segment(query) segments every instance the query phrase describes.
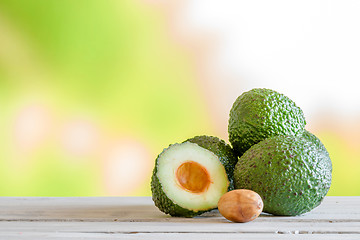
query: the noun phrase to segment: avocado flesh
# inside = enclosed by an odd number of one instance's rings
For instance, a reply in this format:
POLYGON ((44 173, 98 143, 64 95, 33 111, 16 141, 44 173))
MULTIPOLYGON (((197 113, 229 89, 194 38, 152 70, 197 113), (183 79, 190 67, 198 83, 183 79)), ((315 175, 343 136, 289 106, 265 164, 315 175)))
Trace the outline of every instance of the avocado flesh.
POLYGON ((301 109, 290 99, 286 96, 270 89, 260 88, 256 88, 246 92, 245 92, 236 99, 230 111, 229 123, 228 126, 229 140, 234 150, 239 157, 253 145, 269 137, 280 135, 301 135, 304 129, 306 123, 304 115, 301 109))
POLYGON ((156 206, 163 212, 172 216, 191 217, 198 215, 211 210, 217 207, 217 203, 221 196, 227 192, 230 183, 224 167, 217 156, 212 152, 202 147, 195 143, 189 142, 182 142, 184 143, 171 145, 160 153, 156 160, 151 182, 152 198, 156 206))
POLYGON ((264 212, 270 213, 275 215, 296 216, 310 211, 319 205, 329 190, 331 183, 332 167, 329 155, 322 151, 311 141, 301 136, 293 136, 277 136, 268 138, 254 145, 241 156, 235 168, 234 175, 235 188, 244 188, 252 190, 258 193, 262 198, 264 202, 264 212))
POLYGON ((238 158, 231 146, 229 145, 223 140, 213 136, 201 135, 203 136, 196 136, 190 139, 186 140, 186 141, 198 144, 199 146, 204 148, 212 152, 216 155, 217 155, 220 161, 224 167, 228 177, 229 182, 230 182, 228 191, 230 191, 234 189, 233 176, 234 169, 236 164, 238 160, 238 158))

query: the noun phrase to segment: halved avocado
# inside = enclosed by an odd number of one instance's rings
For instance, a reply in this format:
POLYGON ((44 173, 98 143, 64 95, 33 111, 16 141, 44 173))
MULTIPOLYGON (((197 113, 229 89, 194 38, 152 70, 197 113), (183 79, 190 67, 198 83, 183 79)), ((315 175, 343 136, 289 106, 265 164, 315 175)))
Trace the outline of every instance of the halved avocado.
POLYGON ((196 136, 185 141, 187 141, 192 142, 197 144, 202 147, 213 152, 214 154, 218 156, 219 160, 223 165, 228 176, 230 183, 228 191, 234 190, 233 175, 234 169, 236 164, 238 160, 238 158, 235 152, 232 147, 223 140, 213 136, 202 135, 200 136, 196 136))
POLYGON ((228 191, 230 185, 230 181, 224 166, 217 155, 213 152, 197 144, 187 140, 183 143, 171 145, 160 153, 156 160, 151 183, 152 197, 155 204, 160 210, 172 216, 192 217, 216 208, 220 197, 228 191))

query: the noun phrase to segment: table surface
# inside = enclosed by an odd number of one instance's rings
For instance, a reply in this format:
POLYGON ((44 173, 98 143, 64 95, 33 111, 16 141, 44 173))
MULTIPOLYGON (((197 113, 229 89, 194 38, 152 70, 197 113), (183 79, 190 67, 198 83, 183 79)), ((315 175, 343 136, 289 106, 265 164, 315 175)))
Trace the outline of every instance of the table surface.
POLYGON ((358 197, 326 197, 321 205, 309 213, 301 216, 291 217, 282 217, 262 214, 252 222, 244 223, 233 223, 223 218, 216 209, 195 218, 187 218, 171 217, 160 212, 154 205, 150 197, 16 197, 0 197, 0 239, 159 239, 217 239, 327 239, 360 239, 360 196, 358 197))

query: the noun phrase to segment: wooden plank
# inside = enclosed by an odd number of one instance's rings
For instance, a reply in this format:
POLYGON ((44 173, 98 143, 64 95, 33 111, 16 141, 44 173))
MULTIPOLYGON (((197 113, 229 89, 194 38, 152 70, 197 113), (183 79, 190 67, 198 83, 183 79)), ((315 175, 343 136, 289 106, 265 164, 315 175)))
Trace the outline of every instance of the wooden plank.
POLYGON ((66 232, 99 233, 177 233, 231 233, 254 234, 260 233, 267 234, 360 234, 360 222, 318 222, 314 221, 310 222, 261 222, 255 221, 243 224, 219 220, 218 222, 129 222, 44 222, 34 221, 36 222, 13 221, 10 222, 6 221, 0 222, 0 234, 6 232, 45 232, 47 231, 66 232))
MULTIPOLYGON (((17 220, 30 221, 119 221, 142 221, 171 222, 193 222, 200 221, 213 222, 223 218, 216 210, 199 217, 193 218, 175 218, 164 214, 155 207, 150 197, 80 197, 58 198, 48 198, 36 197, 30 198, 2 197, 0 200, 0 221, 13 221, 17 220)), ((309 213, 301 216, 291 217, 282 217, 263 214, 256 220, 266 222, 270 217, 271 221, 286 222, 309 221, 313 220, 322 221, 331 221, 335 220, 342 221, 360 221, 360 197, 327 197, 320 206, 309 213)))
POLYGON ((37 240, 41 239, 48 240, 60 240, 64 239, 68 240, 89 239, 123 239, 134 240, 132 239, 166 240, 182 240, 186 239, 207 240, 220 240, 218 239, 235 240, 243 239, 250 240, 261 240, 265 239, 278 240, 302 240, 306 239, 311 240, 355 240, 360 238, 351 234, 344 234, 340 235, 336 234, 312 235, 292 234, 294 235, 284 234, 280 234, 276 235, 272 234, 242 234, 232 233, 228 234, 196 233, 138 233, 124 234, 114 233, 110 234, 104 233, 91 234, 87 233, 74 233, 52 232, 44 232, 42 233, 9 233, 0 235, 1 239, 12 240, 37 240))
POLYGON ((31 197, 29 198, 5 197, 0 199, 0 220, 40 220, 63 221, 112 221, 116 219, 120 219, 129 220, 141 216, 142 219, 162 218, 166 218, 167 216, 159 211, 157 209, 153 204, 151 198, 147 197, 76 197, 54 198, 31 197))
POLYGON ((217 210, 205 214, 194 218, 181 218, 171 217, 160 212, 154 205, 150 197, 86 197, 52 198, 35 197, 29 198, 7 197, 0 197, 0 239, 51 239, 160 239, 217 239, 221 238, 228 239, 315 239, 360 239, 360 197, 327 197, 322 204, 311 212, 302 216, 292 217, 283 217, 261 214, 259 218, 251 222, 243 224, 230 222, 221 216, 217 210))

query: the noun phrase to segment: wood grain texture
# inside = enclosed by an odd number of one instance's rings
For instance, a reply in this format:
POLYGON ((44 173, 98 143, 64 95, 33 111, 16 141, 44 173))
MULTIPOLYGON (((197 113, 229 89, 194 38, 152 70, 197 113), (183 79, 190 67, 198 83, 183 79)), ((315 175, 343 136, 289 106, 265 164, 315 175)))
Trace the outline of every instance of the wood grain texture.
POLYGON ((322 204, 311 212, 301 216, 293 217, 283 217, 261 214, 256 220, 246 223, 232 223, 221 216, 217 210, 202 215, 194 218, 185 218, 171 217, 160 212, 154 205, 150 197, 80 197, 58 198, 30 197, 0 197, 0 239, 127 239, 238 239, 328 239, 360 239, 360 197, 326 197, 322 204))

